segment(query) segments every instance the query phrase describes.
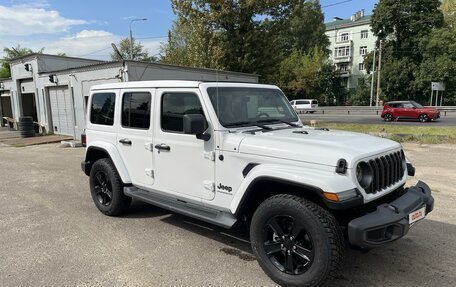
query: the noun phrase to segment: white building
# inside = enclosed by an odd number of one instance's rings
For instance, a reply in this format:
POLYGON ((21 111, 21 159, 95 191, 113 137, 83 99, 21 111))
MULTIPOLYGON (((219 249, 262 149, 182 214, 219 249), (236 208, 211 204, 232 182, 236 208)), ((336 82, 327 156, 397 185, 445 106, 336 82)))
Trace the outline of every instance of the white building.
MULTIPOLYGON (((0 119, 6 117, 18 122, 21 116, 32 116, 42 134, 50 133, 66 135, 79 139, 85 126, 85 116, 88 93, 92 86, 97 84, 128 81, 153 80, 186 80, 209 81, 258 82, 258 76, 250 74, 161 64, 132 61, 104 62, 93 60, 42 54, 31 54, 11 61, 11 79, 0 79, 0 119)), ((1 124, 6 125, 3 119, 1 124)))
POLYGON ((329 48, 331 52, 330 55, 332 61, 336 66, 341 75, 345 80, 345 86, 349 89, 355 88, 359 85, 359 81, 367 75, 364 65, 364 56, 375 49, 376 37, 374 36, 370 26, 371 15, 364 15, 364 9, 352 15, 350 19, 343 19, 335 17, 333 21, 326 24, 326 34, 330 40, 330 44, 329 48))

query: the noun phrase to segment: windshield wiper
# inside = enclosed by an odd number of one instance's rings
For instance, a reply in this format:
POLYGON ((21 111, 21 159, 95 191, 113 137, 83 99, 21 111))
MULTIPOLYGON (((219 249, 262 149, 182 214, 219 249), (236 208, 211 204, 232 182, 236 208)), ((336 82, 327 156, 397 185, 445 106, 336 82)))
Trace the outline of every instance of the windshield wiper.
POLYGON ((241 121, 243 122, 238 122, 226 124, 225 127, 235 127, 252 126, 256 126, 266 130, 272 130, 272 128, 264 125, 262 125, 256 122, 246 121, 241 121))
POLYGON ((258 123, 266 123, 279 122, 287 124, 294 127, 300 127, 299 125, 291 122, 279 119, 265 119, 263 120, 258 120, 258 123))

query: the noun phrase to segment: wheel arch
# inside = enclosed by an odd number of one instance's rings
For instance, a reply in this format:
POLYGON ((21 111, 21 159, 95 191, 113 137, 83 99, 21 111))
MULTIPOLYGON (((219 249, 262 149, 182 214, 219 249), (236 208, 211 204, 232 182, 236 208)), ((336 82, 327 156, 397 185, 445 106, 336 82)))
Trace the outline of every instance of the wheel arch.
POLYGON ((236 217, 246 215, 247 217, 251 216, 256 209, 265 199, 278 194, 285 193, 300 196, 321 206, 325 207, 323 199, 323 190, 316 186, 304 183, 299 183, 285 179, 266 176, 263 176, 256 178, 250 183, 242 197, 236 209, 235 214, 236 217))
POLYGON ((108 145, 89 145, 86 151, 85 162, 87 163, 87 167, 85 171, 86 175, 90 175, 90 171, 94 163, 98 160, 104 158, 108 158, 112 161, 118 172, 120 176, 123 183, 130 183, 131 181, 129 174, 125 166, 122 161, 119 153, 118 153, 116 148, 108 145))

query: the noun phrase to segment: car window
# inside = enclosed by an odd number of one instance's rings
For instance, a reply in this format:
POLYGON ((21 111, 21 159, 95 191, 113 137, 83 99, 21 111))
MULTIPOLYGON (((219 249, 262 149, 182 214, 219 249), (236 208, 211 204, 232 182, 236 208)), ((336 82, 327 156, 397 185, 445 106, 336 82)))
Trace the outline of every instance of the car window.
POLYGON ((308 101, 297 101, 297 104, 302 104, 300 105, 306 104, 310 104, 310 102, 308 101))
POLYGON ((166 93, 162 95, 161 108, 161 127, 163 131, 175 132, 179 133, 183 133, 183 116, 187 114, 200 114, 204 115, 203 109, 201 104, 197 95, 193 93, 166 93))
POLYGON ((112 126, 114 122, 115 94, 116 93, 96 93, 98 94, 93 94, 92 99, 90 111, 90 122, 94 124, 103 125, 108 125, 112 126))
POLYGON ((130 92, 123 94, 122 107, 122 117, 121 121, 123 127, 131 128, 148 129, 150 126, 151 100, 151 94, 147 92, 130 92))
POLYGON ((410 103, 404 103, 402 104, 404 108, 414 108, 414 105, 410 103))
POLYGON ((313 104, 318 104, 318 101, 317 100, 313 100, 312 103, 313 104))
POLYGON ((425 107, 420 104, 414 101, 411 102, 411 103, 414 107, 422 109, 420 108, 424 108, 425 107))

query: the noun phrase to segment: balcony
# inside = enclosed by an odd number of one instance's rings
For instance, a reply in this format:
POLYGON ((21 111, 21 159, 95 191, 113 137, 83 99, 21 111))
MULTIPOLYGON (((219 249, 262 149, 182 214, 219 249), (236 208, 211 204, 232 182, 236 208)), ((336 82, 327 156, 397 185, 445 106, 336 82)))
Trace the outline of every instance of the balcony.
POLYGON ((343 63, 350 62, 352 61, 352 57, 350 56, 335 56, 333 61, 335 62, 333 63, 343 63))
POLYGON ((336 72, 338 73, 340 77, 349 77, 351 75, 351 71, 349 70, 337 70, 336 72))

